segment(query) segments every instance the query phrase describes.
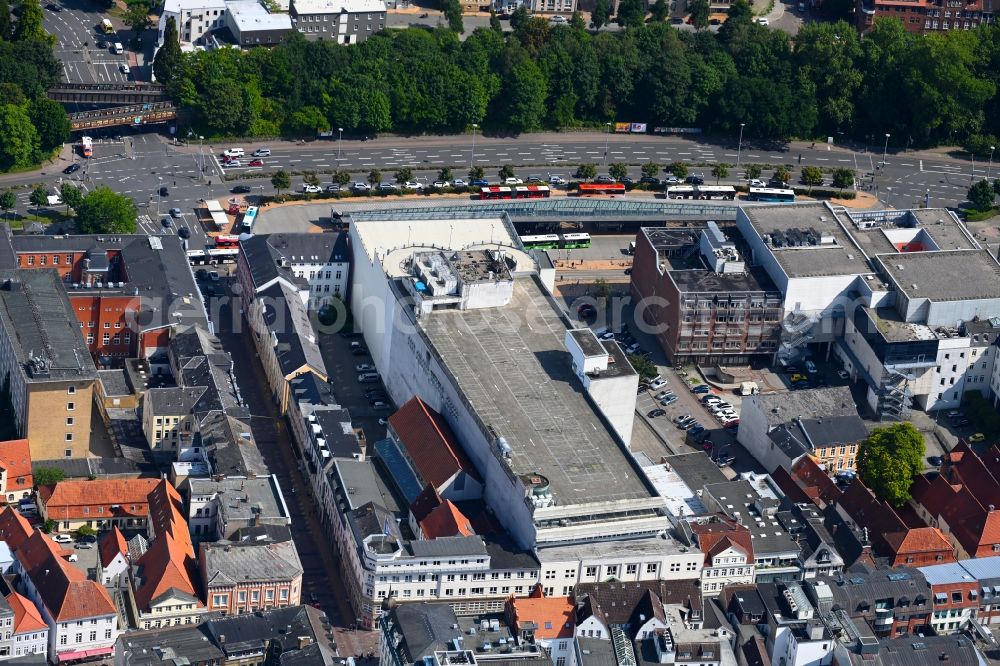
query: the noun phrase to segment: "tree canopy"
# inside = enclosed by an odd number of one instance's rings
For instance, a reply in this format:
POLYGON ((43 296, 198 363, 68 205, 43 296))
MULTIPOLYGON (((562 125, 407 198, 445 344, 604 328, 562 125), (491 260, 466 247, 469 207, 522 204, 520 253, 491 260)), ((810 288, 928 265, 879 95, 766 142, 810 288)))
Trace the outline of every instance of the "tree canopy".
POLYGON ((925 447, 923 435, 910 423, 899 423, 884 427, 875 428, 860 445, 856 461, 859 476, 864 483, 878 497, 895 506, 902 506, 910 497, 910 488, 913 478, 922 470, 925 447))
POLYGON ((86 194, 76 207, 77 216, 76 220, 77 232, 84 234, 117 233, 135 233, 138 213, 134 200, 127 196, 114 192, 106 186, 100 185, 86 194))

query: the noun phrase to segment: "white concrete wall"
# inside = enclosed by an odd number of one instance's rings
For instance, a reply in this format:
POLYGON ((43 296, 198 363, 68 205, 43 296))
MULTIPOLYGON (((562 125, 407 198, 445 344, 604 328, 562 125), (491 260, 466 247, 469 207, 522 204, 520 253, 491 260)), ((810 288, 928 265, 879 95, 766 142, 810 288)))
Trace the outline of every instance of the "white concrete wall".
POLYGON ((740 414, 740 422, 737 434, 738 441, 769 473, 780 466, 788 467, 788 459, 781 450, 772 443, 768 435, 770 428, 767 416, 757 396, 750 396, 743 399, 740 414))

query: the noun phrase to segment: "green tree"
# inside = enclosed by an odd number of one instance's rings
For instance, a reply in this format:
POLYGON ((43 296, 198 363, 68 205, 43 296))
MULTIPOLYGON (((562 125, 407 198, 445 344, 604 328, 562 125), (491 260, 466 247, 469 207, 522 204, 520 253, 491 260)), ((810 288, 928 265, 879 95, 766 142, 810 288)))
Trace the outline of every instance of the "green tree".
POLYGON ((608 170, 609 176, 617 181, 623 181, 628 176, 628 167, 623 163, 613 163, 609 165, 608 170))
POLYGON ((79 537, 87 537, 94 536, 98 533, 96 529, 88 525, 84 524, 77 528, 76 532, 79 537))
POLYGON ((8 104, 0 107, 0 137, 4 137, 0 143, 0 170, 15 168, 24 168, 32 165, 39 149, 40 144, 38 134, 34 127, 26 110, 21 107, 8 104))
POLYGON ((728 177, 729 173, 729 165, 724 163, 719 163, 714 165, 711 171, 712 176, 716 177, 718 185, 721 180, 728 177))
POLYGON ((854 170, 847 168, 838 168, 833 173, 832 181, 834 186, 840 189, 844 189, 853 187, 855 182, 855 174, 854 170))
POLYGON ((895 506, 902 506, 910 497, 909 489, 915 476, 922 470, 925 447, 923 435, 910 423, 900 423, 885 427, 876 427, 860 445, 857 457, 857 466, 859 477, 876 496, 895 506))
POLYGON ((367 176, 367 181, 371 187, 375 187, 381 182, 382 174, 379 169, 371 169, 367 176))
POLYGON ((597 174, 597 165, 589 163, 587 164, 582 164, 578 166, 574 174, 574 178, 581 180, 591 180, 595 178, 597 174))
POLYGON ((274 173, 271 178, 271 184, 275 189, 277 194, 280 195, 281 190, 288 190, 291 186, 291 176, 286 170, 279 170, 274 173))
POLYGON ((401 167, 395 171, 394 176, 396 183, 402 184, 413 180, 413 172, 412 168, 408 167, 401 167))
POLYGON ((22 0, 20 4, 20 11, 13 38, 17 41, 27 41, 50 42, 51 38, 43 27, 43 14, 41 6, 38 0, 22 0))
POLYGON ((535 130, 541 127, 543 118, 547 115, 546 101, 548 85, 544 74, 534 60, 524 59, 513 68, 509 76, 504 81, 501 97, 505 102, 505 110, 504 114, 505 124, 515 133, 535 130))
POLYGON ((640 27, 644 24, 645 18, 645 0, 619 0, 617 18, 617 23, 622 27, 631 28, 640 27))
POLYGON ((332 182, 337 184, 342 187, 346 185, 351 182, 351 175, 348 171, 342 170, 336 170, 332 176, 332 182))
POLYGON ((522 4, 517 7, 510 15, 510 22, 512 30, 519 32, 527 25, 531 18, 526 6, 522 4))
POLYGON ((580 11, 574 11, 570 19, 570 27, 575 31, 581 31, 586 30, 586 24, 580 11))
POLYGON ((132 198, 112 191, 107 186, 101 185, 86 194, 76 209, 77 214, 76 225, 79 233, 88 234, 115 233, 135 233, 138 213, 135 202, 132 198))
POLYGON ((40 151, 39 158, 46 156, 53 150, 69 139, 71 130, 71 123, 63 106, 59 103, 45 97, 39 97, 31 102, 28 109, 30 119, 39 137, 40 151))
POLYGON ((168 16, 164 30, 163 44, 156 54, 153 65, 153 72, 156 80, 160 83, 165 85, 170 83, 180 66, 182 58, 176 22, 174 16, 168 16))
POLYGON ((673 175, 679 179, 685 179, 689 173, 689 169, 686 163, 679 161, 671 164, 670 166, 670 170, 673 175))
POLYGON ((453 32, 460 34, 464 33, 463 10, 460 0, 444 0, 444 5, 443 12, 448 22, 449 29, 453 32))
POLYGON ((710 7, 707 0, 689 0, 687 8, 690 15, 692 25, 699 30, 706 28, 708 25, 710 13, 710 7))
POLYGON ((15 208, 17 203, 17 198, 15 192, 9 188, 0 193, 0 210, 2 210, 4 219, 6 220, 8 211, 15 208))
POLYGON ((58 524, 55 520, 51 519, 47 519, 40 528, 44 534, 48 534, 52 533, 56 529, 58 524))
POLYGON ((800 178, 802 184, 809 186, 818 186, 823 184, 823 172, 821 168, 816 166, 806 166, 801 169, 800 178))
POLYGON ((993 206, 995 195, 993 187, 990 182, 984 179, 977 182, 968 189, 967 197, 971 205, 975 210, 982 211, 989 211, 993 206))
POLYGON ((449 167, 445 167, 440 169, 438 173, 438 180, 450 183, 454 178, 452 169, 449 167))
POLYGON ((627 354, 628 359, 633 368, 639 376, 641 380, 649 380, 657 376, 658 372, 656 365, 651 361, 642 356, 635 354, 627 354))
POLYGON ((152 25, 150 18, 150 5, 144 0, 134 0, 129 3, 126 11, 122 19, 124 24, 130 28, 138 36, 152 25))
POLYGON ((791 173, 790 169, 784 166, 779 166, 774 169, 773 176, 773 180, 778 181, 782 183, 788 183, 791 178, 791 173))
POLYGON ((641 167, 641 172, 643 177, 654 178, 659 174, 660 170, 660 165, 656 163, 652 162, 645 162, 641 167))
POLYGON ((40 207, 48 205, 48 190, 44 185, 38 184, 33 189, 30 196, 29 201, 32 204, 36 207, 36 214, 40 207))
POLYGON ((498 176, 501 181, 504 181, 508 178, 515 178, 515 172, 512 166, 508 164, 504 164, 500 169, 498 173, 498 176))
POLYGON ((490 16, 490 29, 498 33, 502 33, 502 24, 500 20, 495 11, 491 7, 490 16))
POLYGON ((651 9, 651 14, 654 21, 661 22, 665 21, 669 17, 670 11, 669 3, 665 0, 656 0, 651 9))
POLYGON ((470 181, 485 180, 485 169, 481 166, 474 166, 470 168, 468 173, 468 177, 470 181))
POLYGON ((47 467, 41 467, 33 470, 33 479, 36 487, 56 485, 59 482, 65 479, 65 473, 61 468, 47 467))
POLYGON ((9 4, 7 0, 0 0, 0 40, 7 41, 11 39, 12 35, 12 24, 9 4))
POLYGON ((59 195, 66 207, 67 215, 71 207, 74 209, 83 201, 83 194, 81 190, 71 182, 64 182, 60 184, 59 195))
POLYGON ((306 106, 301 109, 292 113, 289 118, 288 123, 288 128, 291 134, 301 136, 314 136, 320 132, 326 132, 330 130, 330 124, 326 116, 321 109, 315 106, 306 106))
POLYGON ((310 171, 303 173, 303 182, 310 185, 319 186, 320 184, 320 180, 318 176, 315 172, 310 171))
POLYGON ((762 167, 757 164, 748 164, 745 168, 745 175, 748 180, 759 179, 762 174, 762 167))
POLYGON ((613 5, 611 0, 595 0, 595 4, 591 14, 591 27, 596 30, 600 30, 604 26, 609 24, 612 13, 613 5))

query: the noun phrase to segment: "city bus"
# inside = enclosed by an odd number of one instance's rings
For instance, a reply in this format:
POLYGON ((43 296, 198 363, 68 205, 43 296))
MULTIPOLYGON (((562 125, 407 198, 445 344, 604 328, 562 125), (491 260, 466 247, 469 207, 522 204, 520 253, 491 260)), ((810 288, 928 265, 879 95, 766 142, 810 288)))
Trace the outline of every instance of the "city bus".
POLYGON ((736 191, 734 187, 730 186, 697 186, 697 190, 698 198, 703 199, 711 199, 734 200, 736 196, 736 191))
POLYGON ((249 206, 244 214, 241 226, 241 231, 244 233, 252 233, 252 230, 255 223, 258 210, 256 206, 249 206))
POLYGON ((796 196, 794 191, 790 189, 756 188, 750 188, 746 199, 750 201, 775 202, 794 202, 796 196))
POLYGON ((238 248, 239 244, 239 237, 235 235, 220 235, 215 237, 215 248, 238 248))
POLYGON ((560 245, 560 237, 556 234, 546 234, 544 235, 536 235, 520 236, 521 243, 527 249, 557 249, 560 245))
POLYGON ((548 186, 540 185, 529 185, 527 186, 517 186, 512 188, 505 186, 486 186, 481 188, 479 197, 481 200, 516 199, 525 199, 546 198, 550 197, 551 191, 548 186))
POLYGON ((579 196, 606 195, 624 196, 626 193, 626 188, 624 184, 620 183, 580 183, 578 191, 579 196))
POLYGON ((82 136, 81 139, 81 153, 84 158, 88 158, 92 157, 93 152, 92 143, 92 138, 88 136, 82 136))
POLYGON ((689 185, 680 185, 678 186, 672 186, 667 189, 666 193, 667 199, 693 199, 697 197, 696 187, 689 185))
POLYGON ((591 236, 587 233, 568 233, 561 235, 560 247, 564 249, 589 248, 591 245, 591 236))

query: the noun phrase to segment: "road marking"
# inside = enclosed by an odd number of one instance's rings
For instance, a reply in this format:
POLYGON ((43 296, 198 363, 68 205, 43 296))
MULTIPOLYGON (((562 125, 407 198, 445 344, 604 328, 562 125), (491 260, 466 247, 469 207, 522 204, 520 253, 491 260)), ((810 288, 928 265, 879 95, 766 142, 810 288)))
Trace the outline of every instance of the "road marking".
POLYGON ((827 158, 816 158, 818 162, 819 161, 829 161, 829 159, 827 158))
POLYGON ((677 154, 682 155, 690 155, 693 153, 687 152, 680 152, 677 154))

